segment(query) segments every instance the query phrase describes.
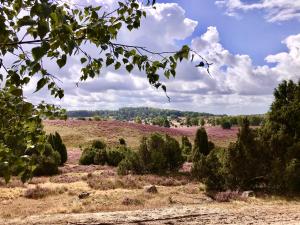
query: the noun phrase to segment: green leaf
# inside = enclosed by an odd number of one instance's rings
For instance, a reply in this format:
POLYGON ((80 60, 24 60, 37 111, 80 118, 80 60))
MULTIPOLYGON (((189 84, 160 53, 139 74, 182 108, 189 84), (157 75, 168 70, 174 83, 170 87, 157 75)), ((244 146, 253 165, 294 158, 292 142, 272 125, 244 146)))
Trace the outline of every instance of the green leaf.
POLYGON ((108 66, 114 63, 114 59, 112 58, 107 58, 106 62, 106 66, 108 66))
POLYGON ((25 26, 29 26, 37 24, 36 23, 35 19, 34 21, 30 16, 26 16, 22 17, 21 19, 19 19, 17 23, 19 27, 25 26))
POLYGON ((38 26, 37 28, 38 34, 42 40, 43 37, 44 38, 49 31, 49 27, 47 22, 44 20, 42 20, 38 22, 38 26))
POLYGON ((86 58, 82 57, 80 60, 82 64, 86 62, 88 60, 86 58))
POLYGON ((57 65, 61 68, 64 66, 65 66, 67 58, 65 54, 63 54, 60 60, 59 58, 57 61, 57 65))
POLYGON ((118 61, 115 65, 115 70, 117 70, 121 67, 121 63, 119 62, 118 61))
POLYGON ((10 87, 10 93, 16 96, 22 96, 23 92, 23 90, 16 87, 12 87, 11 89, 10 87))
POLYGON ((45 86, 48 81, 48 79, 44 77, 40 79, 37 84, 37 88, 36 88, 35 92, 37 92, 45 86))
POLYGON ((133 69, 133 65, 132 64, 128 64, 127 66, 126 64, 126 70, 130 73, 133 69))
POLYGON ((40 47, 36 47, 32 49, 32 54, 35 61, 37 61, 41 59, 44 55, 46 55, 50 47, 49 43, 45 42, 43 42, 43 43, 40 47))

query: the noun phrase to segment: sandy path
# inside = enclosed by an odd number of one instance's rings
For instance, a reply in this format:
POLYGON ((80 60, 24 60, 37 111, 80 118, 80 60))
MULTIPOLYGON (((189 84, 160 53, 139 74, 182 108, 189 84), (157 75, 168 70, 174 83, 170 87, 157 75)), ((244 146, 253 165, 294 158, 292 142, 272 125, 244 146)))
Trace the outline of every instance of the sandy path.
POLYGON ((192 225, 201 224, 271 224, 284 225, 291 224, 295 225, 300 223, 300 203, 287 203, 283 204, 277 203, 263 203, 265 204, 241 203, 214 203, 199 205, 180 206, 178 205, 166 208, 146 210, 115 212, 88 213, 82 214, 62 214, 38 216, 33 216, 22 219, 4 220, 0 219, 0 224, 7 225, 14 225, 18 224, 27 225, 36 225, 40 224, 47 225, 53 224, 58 225, 105 225, 118 224, 127 225, 131 224, 142 225, 151 225, 172 224, 177 225, 190 224, 192 225))

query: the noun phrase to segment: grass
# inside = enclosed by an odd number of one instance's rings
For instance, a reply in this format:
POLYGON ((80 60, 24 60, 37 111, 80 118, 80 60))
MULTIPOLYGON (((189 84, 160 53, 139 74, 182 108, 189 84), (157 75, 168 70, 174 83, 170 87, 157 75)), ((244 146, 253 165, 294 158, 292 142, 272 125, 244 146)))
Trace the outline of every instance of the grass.
MULTIPOLYGON (((189 136, 190 141, 193 142, 194 137, 197 127, 183 128, 165 128, 148 125, 143 125, 117 121, 86 121, 69 120, 65 121, 44 121, 44 127, 46 132, 49 133, 59 132, 64 142, 68 148, 76 148, 90 144, 95 140, 100 139, 104 141, 109 145, 114 145, 118 144, 120 138, 125 138, 127 145, 134 149, 138 148, 140 139, 144 136, 148 136, 153 132, 166 133, 181 141, 181 137, 185 135, 189 136)), ((217 146, 226 147, 231 142, 235 141, 238 128, 235 127, 230 130, 224 130, 219 127, 207 127, 207 132, 210 140, 212 140, 217 146)))
MULTIPOLYGON (((68 149, 68 161, 66 165, 60 168, 61 174, 50 177, 41 177, 33 178, 29 183, 23 184, 15 178, 7 185, 0 179, 0 218, 9 218, 58 213, 76 213, 110 211, 142 209, 149 209, 177 204, 181 205, 186 204, 198 204, 208 198, 204 195, 204 186, 191 180, 188 175, 184 173, 172 174, 167 176, 149 175, 136 175, 118 176, 115 168, 107 166, 97 166, 93 165, 87 166, 78 165, 78 160, 81 153, 78 147, 86 145, 97 139, 102 139, 109 145, 113 145, 118 143, 120 138, 124 138, 128 146, 134 149, 138 147, 140 138, 153 132, 167 133, 172 136, 180 140, 182 135, 187 135, 192 142, 194 132, 177 129, 160 128, 155 126, 148 126, 112 121, 44 121, 45 129, 47 133, 59 132, 68 149), (158 190, 158 194, 149 194, 144 191, 144 187, 150 185, 156 185, 158 190), (83 200, 78 197, 83 192, 88 192, 89 196, 83 200)), ((208 134, 212 140, 222 142, 222 145, 226 145, 231 136, 233 137, 234 132, 226 133, 216 128, 209 131, 208 134)))

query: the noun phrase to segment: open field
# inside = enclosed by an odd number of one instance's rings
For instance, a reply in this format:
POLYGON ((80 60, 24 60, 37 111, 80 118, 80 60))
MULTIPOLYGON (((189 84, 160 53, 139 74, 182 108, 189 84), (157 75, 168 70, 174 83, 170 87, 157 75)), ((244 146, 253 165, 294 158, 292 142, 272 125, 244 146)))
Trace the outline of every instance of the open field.
MULTIPOLYGON (((107 166, 99 166, 93 165, 87 166, 79 165, 78 162, 81 152, 78 146, 87 144, 96 139, 102 139, 111 144, 117 144, 120 137, 125 138, 129 146, 137 149, 140 138, 153 132, 167 133, 179 139, 183 135, 187 135, 192 141, 197 127, 173 129, 115 121, 66 121, 43 121, 47 132, 59 131, 68 148, 68 162, 60 169, 61 173, 51 177, 35 177, 29 183, 23 184, 15 179, 7 185, 1 179, 0 184, 0 224, 24 224, 28 225, 41 224, 79 224, 83 225, 94 224, 186 224, 300 224, 300 202, 296 199, 289 200, 262 196, 258 197, 243 198, 229 202, 221 203, 213 200, 204 194, 204 186, 191 179, 188 173, 192 164, 185 163, 179 173, 165 176, 151 175, 136 175, 118 176, 115 168, 107 166), (150 185, 156 185, 158 193, 147 193, 144 188, 150 185)), ((238 129, 224 130, 218 127, 206 127, 209 138, 220 146, 227 146, 229 142, 235 140, 238 129)))
MULTIPOLYGON (((165 133, 177 138, 179 140, 184 135, 188 136, 192 142, 197 128, 195 127, 167 128, 149 125, 145 125, 118 121, 92 121, 70 120, 65 121, 61 120, 48 120, 44 122, 45 130, 49 133, 58 131, 67 147, 73 148, 77 148, 81 145, 82 146, 96 139, 101 139, 105 141, 109 144, 117 144, 120 137, 121 138, 125 138, 128 145, 133 148, 138 148, 140 138, 145 135, 148 135, 153 132, 165 133)), ((229 130, 225 130, 220 127, 206 127, 209 138, 211 140, 218 146, 227 146, 230 142, 235 141, 238 128, 234 127, 229 130)))

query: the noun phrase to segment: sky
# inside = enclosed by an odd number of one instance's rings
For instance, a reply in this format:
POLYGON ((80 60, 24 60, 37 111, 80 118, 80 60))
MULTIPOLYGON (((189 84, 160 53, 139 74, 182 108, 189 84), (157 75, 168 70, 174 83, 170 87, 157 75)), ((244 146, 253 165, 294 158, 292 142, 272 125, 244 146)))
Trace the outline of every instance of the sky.
MULTIPOLYGON (((26 89, 26 96, 35 103, 44 100, 60 105, 70 110, 85 109, 89 110, 116 109, 123 107, 137 107, 144 106, 232 115, 245 114, 259 114, 267 112, 272 101, 274 88, 284 79, 291 79, 297 82, 300 78, 300 0, 157 0, 156 9, 147 9, 147 18, 143 20, 140 30, 129 32, 123 28, 118 37, 118 42, 145 46, 150 49, 161 51, 179 49, 182 45, 187 44, 212 64, 210 77, 205 70, 196 67, 192 62, 183 62, 178 66, 176 78, 169 80, 162 78, 167 87, 170 103, 162 90, 157 90, 150 86, 144 74, 134 69, 130 75, 123 69, 116 71, 111 68, 107 68, 102 71, 98 78, 81 83, 76 88, 76 83, 80 76, 80 57, 75 57, 61 70, 56 69, 52 62, 46 62, 60 77, 62 81, 61 85, 65 90, 65 96, 61 101, 50 96, 46 89, 34 94, 35 85, 29 85, 26 89)), ((81 4, 103 5, 108 9, 113 9, 118 1, 112 0, 72 0, 81 4)), ((97 50, 90 46, 85 46, 91 53, 96 54, 97 50)))

